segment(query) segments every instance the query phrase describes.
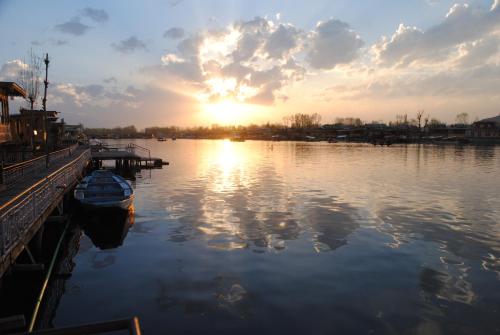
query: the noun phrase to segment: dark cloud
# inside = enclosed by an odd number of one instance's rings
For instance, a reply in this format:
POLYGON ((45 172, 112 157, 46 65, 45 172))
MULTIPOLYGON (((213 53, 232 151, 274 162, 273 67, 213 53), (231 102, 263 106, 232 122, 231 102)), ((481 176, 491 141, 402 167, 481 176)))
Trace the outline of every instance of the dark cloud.
POLYGON ((117 83, 117 79, 115 77, 111 76, 111 77, 105 78, 104 77, 103 82, 107 84, 113 83, 117 83))
POLYGON ((104 93, 104 88, 102 85, 96 84, 90 84, 92 85, 80 86, 77 90, 77 92, 86 94, 89 96, 94 98, 100 96, 104 93))
POLYGON ((90 18, 92 20, 97 23, 103 23, 109 20, 109 16, 107 12, 101 9, 96 9, 89 7, 87 7, 82 10, 82 16, 90 18))
POLYGON ((57 46, 61 46, 66 45, 70 42, 66 40, 53 40, 51 41, 53 45, 57 46))
POLYGON ((66 34, 68 34, 76 36, 80 36, 87 32, 87 30, 91 28, 91 27, 80 22, 80 17, 76 17, 64 23, 56 25, 54 28, 60 32, 66 34))
POLYGON ((277 30, 271 33, 266 42, 264 48, 270 58, 281 59, 288 53, 298 45, 299 33, 297 29, 290 25, 280 24, 277 30))
POLYGON ((121 41, 120 42, 111 44, 112 47, 117 51, 123 53, 131 53, 138 50, 141 50, 148 51, 146 43, 139 39, 135 36, 132 36, 128 38, 121 41))
POLYGON ((347 23, 333 19, 324 22, 320 22, 310 36, 310 49, 308 53, 308 59, 311 66, 317 69, 331 69, 340 64, 344 64, 349 63, 357 57, 360 49, 364 43, 360 38, 350 27, 347 23))
POLYGON ((41 41, 37 40, 31 41, 31 44, 35 46, 41 46, 48 43, 53 46, 61 46, 69 44, 69 41, 67 40, 53 39, 52 38, 47 41, 41 41))
POLYGON ((172 27, 164 32, 163 37, 173 39, 179 39, 184 37, 185 33, 184 29, 183 29, 179 27, 172 27))

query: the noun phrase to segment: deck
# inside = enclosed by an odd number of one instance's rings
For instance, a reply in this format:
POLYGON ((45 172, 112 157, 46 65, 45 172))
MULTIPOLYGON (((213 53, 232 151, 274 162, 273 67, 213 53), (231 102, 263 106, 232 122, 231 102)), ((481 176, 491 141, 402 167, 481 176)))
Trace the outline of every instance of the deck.
POLYGON ((138 168, 160 168, 164 165, 168 165, 168 162, 164 162, 161 158, 151 157, 150 150, 133 143, 130 143, 124 146, 113 146, 104 144, 96 147, 92 147, 91 154, 93 161, 113 161, 117 162, 117 166, 119 165, 134 166, 138 168))
POLYGON ((64 196, 77 182, 82 175, 91 158, 90 150, 86 147, 75 146, 51 153, 49 157, 49 167, 46 167, 46 156, 40 157, 4 168, 1 175, 0 192, 0 278, 16 259, 40 228, 50 214, 61 202, 64 196))

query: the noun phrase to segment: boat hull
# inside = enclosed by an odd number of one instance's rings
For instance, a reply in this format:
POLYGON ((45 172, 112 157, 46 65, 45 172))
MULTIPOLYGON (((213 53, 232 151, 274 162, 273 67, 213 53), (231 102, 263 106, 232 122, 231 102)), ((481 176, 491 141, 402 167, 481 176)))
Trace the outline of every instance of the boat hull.
POLYGON ((132 206, 134 198, 133 195, 128 198, 124 199, 101 199, 103 200, 88 199, 78 200, 82 208, 86 210, 108 209, 117 208, 115 209, 127 210, 132 206))

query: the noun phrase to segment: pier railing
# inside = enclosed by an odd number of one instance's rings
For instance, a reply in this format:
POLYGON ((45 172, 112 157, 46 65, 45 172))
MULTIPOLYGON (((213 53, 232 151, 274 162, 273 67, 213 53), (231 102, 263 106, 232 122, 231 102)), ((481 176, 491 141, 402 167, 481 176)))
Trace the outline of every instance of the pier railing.
POLYGON ((98 151, 126 151, 145 158, 151 158, 151 154, 149 149, 141 146, 134 143, 122 144, 115 144, 111 145, 106 143, 102 143, 102 144, 93 147, 93 150, 98 151))
MULTIPOLYGON (((91 157, 90 150, 85 150, 76 158, 36 183, 28 189, 23 192, 0 207, 0 254, 1 258, 9 254, 11 250, 29 229, 45 212, 53 202, 65 192, 68 186, 73 184, 81 174, 91 157)), ((63 157, 64 153, 58 153, 56 157, 63 157)))
MULTIPOLYGON (((19 163, 11 165, 2 169, 0 179, 0 184, 4 185, 8 188, 12 186, 17 181, 21 178, 34 174, 38 173, 47 169, 46 162, 47 157, 45 155, 35 158, 19 163)), ((67 157, 71 156, 78 146, 78 143, 71 146, 57 151, 49 153, 49 162, 56 163, 60 160, 67 157)))

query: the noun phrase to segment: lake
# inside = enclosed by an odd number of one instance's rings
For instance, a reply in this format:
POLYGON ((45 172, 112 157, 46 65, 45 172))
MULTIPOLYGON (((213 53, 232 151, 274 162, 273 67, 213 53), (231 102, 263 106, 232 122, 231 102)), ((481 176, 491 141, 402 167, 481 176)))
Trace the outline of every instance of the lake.
POLYGON ((138 315, 145 334, 440 334, 492 334, 500 331, 500 147, 409 145, 382 147, 360 144, 245 141, 241 143, 213 140, 181 140, 173 141, 135 140, 137 144, 149 147, 153 155, 166 159, 171 164, 160 170, 144 170, 133 183, 135 190, 135 211, 128 234, 115 245, 95 246, 92 233, 82 234, 72 275, 67 281, 52 322, 56 327, 138 315))

